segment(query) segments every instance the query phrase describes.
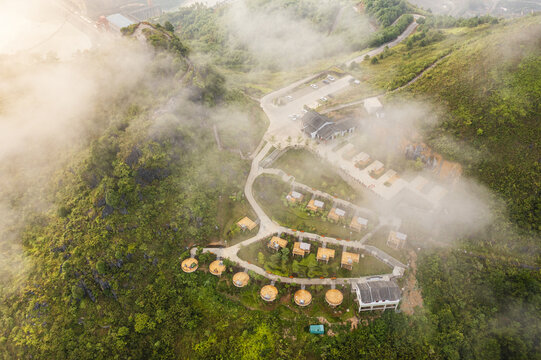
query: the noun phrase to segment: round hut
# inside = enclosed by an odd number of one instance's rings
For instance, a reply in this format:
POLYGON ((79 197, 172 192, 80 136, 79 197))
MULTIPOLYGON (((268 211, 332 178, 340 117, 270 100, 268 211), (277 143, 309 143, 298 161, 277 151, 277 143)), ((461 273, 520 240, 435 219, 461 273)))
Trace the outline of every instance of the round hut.
POLYGON ((182 270, 187 273, 191 273, 197 270, 198 266, 198 262, 197 259, 193 258, 188 258, 183 261, 182 260, 181 266, 182 270))
POLYGON ((261 289, 260 294, 261 298, 265 301, 270 302, 274 301, 277 297, 278 291, 276 287, 272 285, 266 285, 261 289))
POLYGON ((225 271, 226 267, 223 263, 223 261, 221 260, 216 260, 210 264, 209 269, 212 274, 217 276, 221 276, 221 274, 225 271))
POLYGON ((326 302, 332 307, 335 307, 340 305, 343 301, 343 295, 341 291, 337 289, 331 289, 326 292, 325 297, 326 302))
POLYGON ((241 288, 247 285, 249 281, 249 275, 245 272, 237 272, 233 277, 233 284, 237 287, 241 288))
POLYGON ((312 300, 312 295, 306 290, 302 289, 297 291, 294 295, 294 300, 296 304, 303 307, 306 306, 310 305, 310 304, 312 300))

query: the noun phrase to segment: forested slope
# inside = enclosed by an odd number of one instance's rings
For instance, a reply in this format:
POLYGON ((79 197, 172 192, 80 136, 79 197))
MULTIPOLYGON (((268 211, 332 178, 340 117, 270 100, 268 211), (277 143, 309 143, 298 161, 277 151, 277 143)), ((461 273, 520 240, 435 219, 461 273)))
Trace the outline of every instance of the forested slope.
MULTIPOLYGON (((519 30, 504 43, 495 26, 478 40, 463 44, 446 60, 401 95, 433 99, 444 121, 436 130, 476 148, 485 157, 473 162, 441 144, 437 150, 465 163, 467 171, 496 191, 507 201, 513 221, 530 234, 525 235, 524 263, 515 262, 514 247, 496 253, 486 234, 476 234, 457 243, 462 249, 437 249, 421 251, 418 261, 418 278, 425 305, 411 316, 403 313, 362 314, 355 330, 349 322, 331 325, 335 336, 316 336, 308 334, 307 326, 321 320, 309 318, 285 300, 263 310, 260 299, 231 286, 225 275, 221 280, 205 271, 211 255, 199 255, 200 270, 190 275, 182 272, 179 259, 187 256, 187 246, 204 245, 219 234, 217 205, 223 198, 240 198, 250 163, 235 153, 217 150, 212 130, 212 112, 221 106, 240 103, 252 110, 258 107, 240 93, 226 88, 226 81, 214 68, 187 64, 185 46, 168 42, 172 35, 159 30, 151 40, 157 48, 151 72, 154 80, 133 89, 133 94, 107 107, 103 128, 98 129, 89 146, 74 154, 68 164, 52 178, 44 193, 52 205, 44 212, 24 213, 25 227, 21 233, 28 268, 23 279, 1 289, 0 322, 0 352, 4 358, 135 359, 248 359, 305 358, 346 359, 538 359, 540 353, 541 277, 534 261, 539 248, 535 243, 539 222, 539 49, 538 22, 531 19, 517 20, 519 30)), ((438 147, 437 132, 431 142, 438 147)), ((278 284, 281 292, 287 285, 278 284)))

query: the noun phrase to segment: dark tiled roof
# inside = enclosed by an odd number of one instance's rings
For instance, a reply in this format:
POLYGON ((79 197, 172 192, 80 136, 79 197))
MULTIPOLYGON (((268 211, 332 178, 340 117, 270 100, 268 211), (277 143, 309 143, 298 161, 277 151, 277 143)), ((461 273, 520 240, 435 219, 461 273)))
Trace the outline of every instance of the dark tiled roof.
POLYGON ((360 291, 362 303, 371 303, 381 301, 395 301, 400 299, 400 290, 397 284, 393 281, 367 281, 369 282, 358 283, 358 287, 360 291))
POLYGON ((302 118, 303 131, 310 136, 314 133, 320 138, 325 140, 330 138, 337 133, 357 127, 358 123, 358 120, 354 118, 350 118, 337 122, 325 116, 320 114, 313 110, 308 111, 302 118))

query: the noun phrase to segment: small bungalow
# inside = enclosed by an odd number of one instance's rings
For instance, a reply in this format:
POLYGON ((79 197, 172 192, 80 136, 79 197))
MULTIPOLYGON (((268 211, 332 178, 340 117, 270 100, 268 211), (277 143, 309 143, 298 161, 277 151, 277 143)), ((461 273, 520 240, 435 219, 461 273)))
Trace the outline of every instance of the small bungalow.
POLYGON ((326 302, 332 307, 335 307, 340 305, 343 301, 343 295, 341 291, 337 289, 331 289, 326 292, 325 297, 326 302))
POLYGON ((388 246, 392 248, 399 249, 404 247, 407 237, 407 235, 396 231, 391 231, 387 240, 387 246, 388 246))
POLYGON ((356 253, 352 253, 344 251, 342 254, 341 263, 341 268, 345 268, 351 271, 354 263, 359 263, 359 259, 360 255, 356 253))
POLYGON ((273 236, 269 242, 268 245, 268 247, 274 250, 278 250, 281 248, 285 248, 287 245, 287 240, 280 238, 276 236, 273 236))
POLYGON ((266 285, 261 289, 260 294, 261 297, 264 301, 271 302, 275 300, 278 294, 278 291, 276 287, 272 285, 266 285))
POLYGON ((245 217, 241 219, 237 224, 242 230, 248 230, 250 231, 254 229, 257 225, 256 223, 249 218, 247 217, 245 217))
POLYGON ((293 255, 299 255, 303 257, 307 254, 310 253, 311 244, 302 242, 296 242, 294 243, 293 252, 292 250, 293 255))
POLYGON ((191 273, 197 270, 198 266, 198 261, 194 258, 187 258, 181 263, 181 267, 183 271, 187 273, 191 273))
POLYGON ((312 300, 312 295, 307 290, 301 289, 294 294, 294 300, 296 304, 302 307, 310 305, 310 304, 312 300))
POLYGON ((209 267, 210 272, 214 275, 219 276, 225 271, 226 267, 223 262, 222 260, 216 260, 210 264, 209 267))
POLYGON ((366 153, 364 152, 362 152, 354 157, 353 157, 352 161, 356 167, 360 168, 364 168, 365 167, 369 164, 371 160, 370 156, 366 153))
POLYGON ((233 282, 234 286, 241 288, 245 286, 249 283, 249 275, 245 272, 237 272, 233 277, 233 282))
POLYGON ((328 215, 328 218, 334 221, 338 221, 343 218, 344 218, 345 214, 345 211, 339 208, 335 208, 332 208, 328 215))
POLYGON ((358 216, 354 216, 349 226, 352 229, 360 232, 361 231, 365 228, 367 227, 368 221, 367 219, 358 216))
POLYGON ((319 200, 312 199, 309 203, 308 202, 307 208, 312 211, 319 211, 324 209, 324 202, 319 200))
POLYGON ((373 165, 374 165, 372 169, 370 170, 369 175, 374 178, 378 178, 381 174, 382 175, 385 170, 384 164, 378 161, 375 161, 373 165))
POLYGON ((286 197, 287 200, 292 203, 297 203, 302 201, 304 197, 304 195, 300 193, 295 191, 291 191, 286 197))
POLYGON ((317 252, 317 256, 316 257, 318 261, 325 261, 327 264, 329 260, 334 258, 335 256, 335 250, 327 248, 319 247, 317 252))

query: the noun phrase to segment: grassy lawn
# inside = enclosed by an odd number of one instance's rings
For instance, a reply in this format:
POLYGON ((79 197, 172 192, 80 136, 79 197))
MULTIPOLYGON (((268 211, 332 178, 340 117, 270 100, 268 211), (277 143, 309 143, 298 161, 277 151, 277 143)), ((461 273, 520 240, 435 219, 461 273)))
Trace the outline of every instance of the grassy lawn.
POLYGON ((257 103, 247 98, 243 98, 234 103, 237 106, 232 106, 218 115, 215 123, 217 127, 219 136, 222 146, 226 149, 235 150, 240 149, 244 155, 251 154, 259 144, 263 135, 268 127, 268 119, 257 103))
POLYGON ((390 228, 386 227, 383 227, 377 231, 374 235, 367 240, 365 244, 374 246, 378 248, 405 264, 407 264, 408 260, 407 249, 407 241, 404 249, 397 250, 386 245, 388 235, 389 237, 390 228))
POLYGON ((221 229, 221 239, 212 239, 215 241, 226 239, 228 241, 227 245, 230 246, 254 236, 259 231, 259 225, 251 231, 243 231, 235 224, 246 215, 252 220, 256 222, 257 218, 253 210, 247 201, 243 198, 241 194, 236 194, 238 195, 228 197, 222 196, 218 203, 217 219, 219 228, 221 229))
POLYGON ((338 246, 327 245, 327 248, 335 250, 335 257, 327 263, 323 262, 318 262, 316 259, 317 250, 322 244, 315 241, 303 241, 311 244, 311 253, 303 258, 297 255, 293 256, 292 253, 294 242, 298 240, 293 236, 282 234, 282 238, 288 240, 287 247, 279 251, 268 248, 268 244, 269 238, 241 248, 238 255, 244 260, 257 265, 274 274, 283 276, 306 277, 312 278, 323 277, 356 277, 383 274, 391 272, 391 268, 382 262, 367 254, 362 254, 359 264, 354 264, 352 271, 340 268, 340 263, 342 252, 342 247, 338 246))
POLYGON ((336 223, 328 219, 327 215, 333 205, 327 200, 320 199, 325 202, 325 207, 324 211, 316 213, 310 211, 306 209, 306 205, 311 200, 311 193, 303 193, 304 197, 303 201, 296 204, 292 204, 286 200, 286 196, 291 191, 291 187, 275 176, 264 175, 257 178, 254 184, 254 194, 258 202, 269 216, 275 221, 284 226, 294 229, 342 239, 349 239, 358 240, 372 228, 376 222, 376 218, 369 218, 369 227, 360 232, 354 231, 349 228, 352 216, 354 215, 353 210, 342 209, 346 211, 346 216, 343 221, 336 223))
POLYGON ((294 176, 296 181, 328 193, 332 195, 354 203, 360 201, 360 195, 339 176, 334 170, 331 164, 317 157, 308 151, 303 149, 295 149, 288 151, 277 160, 273 165, 273 167, 282 169, 285 172, 294 176))

